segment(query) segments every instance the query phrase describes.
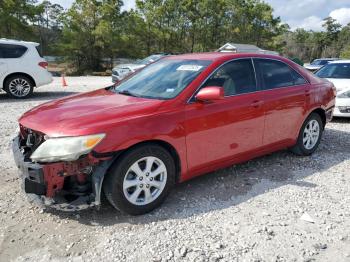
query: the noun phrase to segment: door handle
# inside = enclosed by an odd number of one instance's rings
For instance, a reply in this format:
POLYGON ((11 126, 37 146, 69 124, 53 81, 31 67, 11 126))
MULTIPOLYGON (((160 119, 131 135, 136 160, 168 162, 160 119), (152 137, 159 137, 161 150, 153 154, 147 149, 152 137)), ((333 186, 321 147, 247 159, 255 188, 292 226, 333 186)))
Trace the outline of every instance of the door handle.
POLYGON ((251 105, 252 107, 257 108, 258 108, 263 105, 263 101, 257 100, 256 100, 252 102, 251 105))

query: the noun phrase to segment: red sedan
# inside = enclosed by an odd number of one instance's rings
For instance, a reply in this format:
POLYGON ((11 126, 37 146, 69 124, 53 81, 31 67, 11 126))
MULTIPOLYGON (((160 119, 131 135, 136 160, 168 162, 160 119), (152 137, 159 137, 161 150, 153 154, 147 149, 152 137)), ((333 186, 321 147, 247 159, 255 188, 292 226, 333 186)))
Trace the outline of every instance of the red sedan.
POLYGON ((251 54, 203 53, 167 57, 146 67, 134 75, 114 86, 49 102, 32 109, 20 117, 20 133, 13 141, 14 157, 24 179, 25 191, 46 205, 65 210, 76 210, 100 204, 102 191, 114 207, 121 211, 135 215, 149 212, 161 204, 174 184, 190 179, 196 176, 282 149, 289 148, 298 155, 310 155, 317 149, 326 123, 331 119, 335 100, 335 89, 331 83, 318 78, 291 61, 278 56, 251 54))

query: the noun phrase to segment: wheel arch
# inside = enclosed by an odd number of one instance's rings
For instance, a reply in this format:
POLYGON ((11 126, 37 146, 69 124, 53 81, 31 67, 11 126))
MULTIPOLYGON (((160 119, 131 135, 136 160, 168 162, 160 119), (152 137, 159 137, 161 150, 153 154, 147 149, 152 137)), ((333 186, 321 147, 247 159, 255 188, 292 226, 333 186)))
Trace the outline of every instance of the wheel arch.
POLYGON ((317 113, 321 118, 323 124, 323 128, 324 130, 327 121, 326 120, 326 110, 325 110, 321 107, 317 107, 308 111, 301 120, 302 121, 298 123, 299 128, 297 130, 295 134, 295 141, 297 140, 302 127, 307 118, 313 113, 317 113))
POLYGON ((323 125, 323 127, 324 129, 327 121, 326 118, 327 120, 326 115, 326 111, 324 109, 320 108, 317 108, 315 109, 308 114, 308 116, 312 114, 312 113, 316 113, 321 117, 323 125))
POLYGON ((167 142, 163 140, 153 139, 155 140, 148 140, 142 141, 132 145, 129 147, 120 151, 118 151, 118 153, 113 162, 117 161, 121 157, 127 152, 139 146, 149 144, 157 145, 162 147, 168 151, 170 153, 174 160, 176 172, 175 182, 177 183, 180 181, 181 175, 181 162, 180 157, 177 151, 174 146, 167 142))
POLYGON ((7 80, 11 77, 19 75, 24 76, 28 78, 32 81, 34 87, 35 85, 36 87, 36 83, 33 77, 26 73, 20 72, 13 72, 15 73, 11 73, 4 78, 3 83, 3 89, 5 86, 5 84, 7 80))

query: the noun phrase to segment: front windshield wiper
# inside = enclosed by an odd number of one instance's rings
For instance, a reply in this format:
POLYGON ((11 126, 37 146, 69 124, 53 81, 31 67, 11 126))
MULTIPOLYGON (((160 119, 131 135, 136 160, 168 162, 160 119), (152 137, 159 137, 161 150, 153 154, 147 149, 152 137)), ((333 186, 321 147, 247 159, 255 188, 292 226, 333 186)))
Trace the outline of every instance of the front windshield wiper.
POLYGON ((135 94, 130 92, 131 91, 125 90, 120 90, 122 91, 117 91, 118 94, 127 95, 128 96, 139 97, 139 96, 135 94))

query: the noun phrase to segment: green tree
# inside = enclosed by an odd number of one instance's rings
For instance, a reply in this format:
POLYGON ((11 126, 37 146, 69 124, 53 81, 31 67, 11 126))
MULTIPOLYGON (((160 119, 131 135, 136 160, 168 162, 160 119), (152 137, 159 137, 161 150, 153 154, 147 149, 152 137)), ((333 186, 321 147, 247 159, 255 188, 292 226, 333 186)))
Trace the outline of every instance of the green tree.
POLYGON ((327 37, 330 42, 333 41, 337 40, 339 34, 341 29, 341 24, 338 23, 337 20, 331 17, 328 17, 323 20, 324 22, 322 26, 326 29, 326 31, 327 37))
POLYGON ((41 7, 37 5, 37 0, 0 0, 0 37, 20 39, 31 40, 36 37, 32 35, 33 31, 31 25, 35 20, 37 15, 41 12, 41 7))
POLYGON ((146 44, 147 54, 157 51, 193 52, 215 50, 221 45, 229 41, 241 43, 250 43, 260 45, 266 48, 271 48, 275 47, 276 43, 274 38, 285 32, 287 27, 282 24, 279 17, 274 17, 272 13, 273 9, 267 4, 258 0, 216 0, 218 1, 206 0, 201 1, 193 0, 139 0, 136 2, 137 10, 145 22, 145 35, 141 35, 146 44))
POLYGON ((114 54, 118 51, 118 42, 120 39, 119 30, 121 26, 120 21, 120 9, 122 2, 118 0, 104 0, 100 1, 94 0, 76 0, 63 17, 63 36, 60 47, 65 53, 69 60, 73 61, 79 73, 90 71, 100 70, 102 59, 106 57, 113 58, 114 54))
POLYGON ((35 16, 35 20, 32 27, 34 32, 38 37, 41 45, 41 50, 44 55, 54 55, 58 53, 58 47, 57 43, 61 40, 61 32, 62 26, 61 19, 64 10, 63 7, 58 4, 52 4, 51 2, 44 0, 38 7, 39 13, 35 16))

